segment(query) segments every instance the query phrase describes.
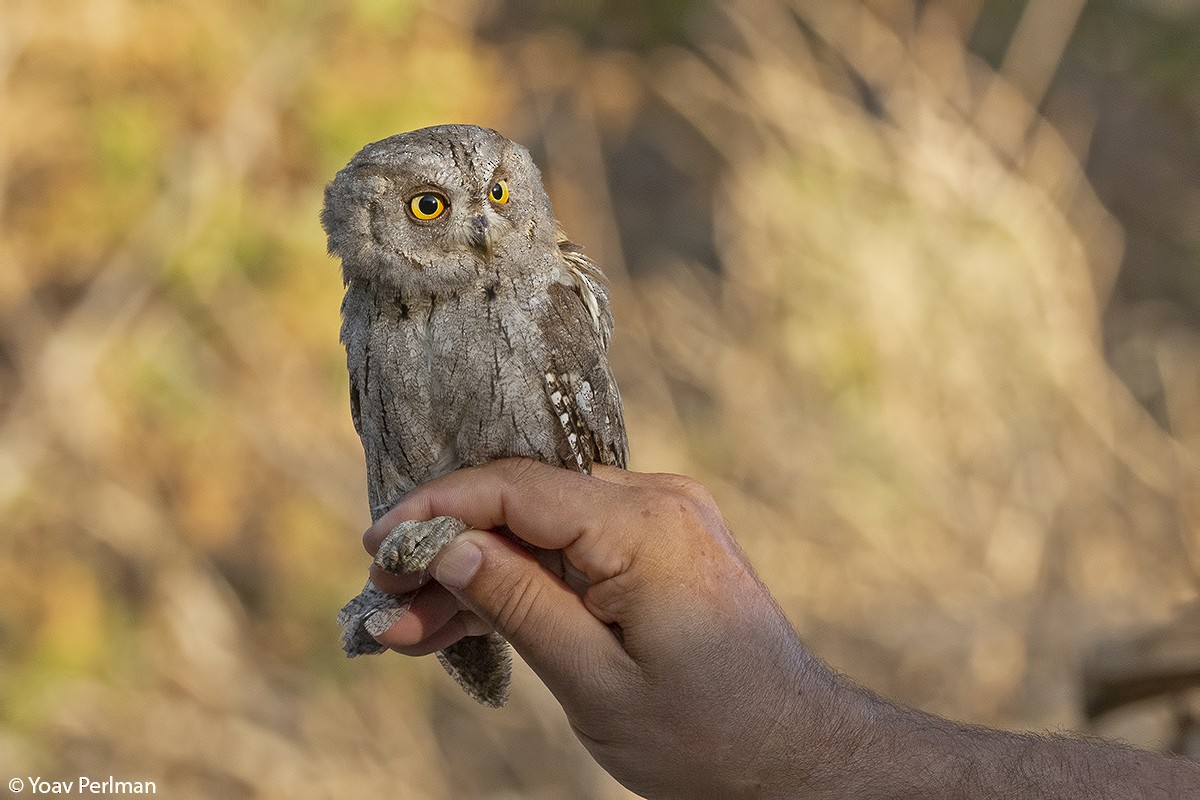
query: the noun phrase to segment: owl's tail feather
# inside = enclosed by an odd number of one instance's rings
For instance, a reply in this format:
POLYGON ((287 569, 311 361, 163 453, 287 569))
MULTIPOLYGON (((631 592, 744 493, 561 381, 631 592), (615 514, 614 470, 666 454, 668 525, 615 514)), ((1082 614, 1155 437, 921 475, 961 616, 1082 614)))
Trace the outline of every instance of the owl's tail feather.
POLYGON ((482 704, 496 708, 503 706, 508 699, 511 676, 511 658, 507 642, 500 634, 493 633, 485 635, 465 637, 437 654, 438 659, 446 670, 469 696, 482 704))
MULTIPOLYGON (((475 700, 490 707, 501 707, 507 702, 511 675, 511 658, 506 640, 497 633, 466 637, 437 654, 439 661, 454 680, 475 700)), ((341 645, 347 656, 372 655, 387 650, 375 640, 373 634, 379 634, 388 629, 408 608, 409 596, 398 597, 382 593, 369 580, 362 592, 345 606, 338 615, 338 622, 342 629, 341 645)))

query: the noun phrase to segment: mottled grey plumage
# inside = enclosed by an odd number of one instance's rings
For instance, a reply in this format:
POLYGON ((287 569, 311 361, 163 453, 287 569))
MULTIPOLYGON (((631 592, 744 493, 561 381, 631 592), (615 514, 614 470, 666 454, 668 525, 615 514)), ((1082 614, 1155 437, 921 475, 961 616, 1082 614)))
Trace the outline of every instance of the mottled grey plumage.
MULTIPOLYGON (((593 462, 625 466, 627 447, 619 394, 605 355, 613 324, 601 273, 561 232, 528 150, 489 129, 448 124, 401 134, 365 146, 327 187, 322 218, 331 253, 341 258, 346 289, 342 310, 354 423, 365 449, 371 517, 377 519, 417 485, 455 469, 509 456, 524 456, 588 472, 593 462)), ((437 654, 448 671, 478 701, 498 707, 507 697, 510 667, 505 640, 496 635, 467 638, 437 654)), ((441 519, 399 526, 381 547, 375 563, 398 572, 423 568, 442 546, 465 528, 459 520, 441 519)), ((408 600, 384 595, 369 583, 342 611, 343 646, 349 656, 383 650, 369 634, 387 629, 405 610, 408 600)))

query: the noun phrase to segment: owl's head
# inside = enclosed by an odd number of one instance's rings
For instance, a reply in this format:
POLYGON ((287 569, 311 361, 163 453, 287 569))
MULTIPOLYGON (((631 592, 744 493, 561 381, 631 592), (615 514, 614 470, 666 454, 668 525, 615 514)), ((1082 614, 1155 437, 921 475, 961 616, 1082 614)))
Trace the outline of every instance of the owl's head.
POLYGON ((321 220, 328 237, 329 253, 342 258, 344 279, 382 280, 400 287, 433 291, 452 290, 500 264, 510 270, 528 261, 519 257, 522 250, 553 246, 555 239, 554 217, 538 171, 526 149, 494 131, 470 125, 440 125, 397 135, 364 146, 327 186, 321 220))

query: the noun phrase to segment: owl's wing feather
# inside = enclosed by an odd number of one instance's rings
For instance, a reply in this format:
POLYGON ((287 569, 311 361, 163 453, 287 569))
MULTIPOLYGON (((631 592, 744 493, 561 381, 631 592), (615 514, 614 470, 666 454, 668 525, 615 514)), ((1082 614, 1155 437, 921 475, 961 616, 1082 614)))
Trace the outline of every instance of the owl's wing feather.
POLYGON ((565 281, 549 286, 550 302, 545 306, 547 319, 539 321, 549 349, 549 362, 545 367, 545 390, 551 408, 561 425, 560 454, 563 465, 590 472, 593 462, 625 468, 627 461, 628 447, 619 392, 607 358, 607 350, 613 327, 608 295, 599 268, 565 237, 561 237, 559 248, 563 261, 565 281))
POLYGON ((560 228, 558 232, 557 242, 559 251, 567 267, 571 280, 592 318, 594 326, 601 336, 602 346, 606 351, 611 338, 614 326, 607 289, 605 283, 607 279, 602 270, 588 257, 582 252, 582 248, 570 240, 560 228))

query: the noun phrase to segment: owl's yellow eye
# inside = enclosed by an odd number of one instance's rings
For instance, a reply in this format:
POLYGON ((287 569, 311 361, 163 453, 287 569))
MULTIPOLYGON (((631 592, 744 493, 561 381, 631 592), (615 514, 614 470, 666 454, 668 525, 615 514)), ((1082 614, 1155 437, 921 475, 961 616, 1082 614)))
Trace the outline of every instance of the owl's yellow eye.
POLYGON ((410 203, 410 209, 414 217, 419 220, 428 221, 440 217, 446 209, 446 203, 440 195, 433 193, 425 193, 415 196, 410 203))
POLYGON ((509 193, 506 181, 502 179, 496 182, 492 187, 489 194, 492 200, 499 204, 506 204, 509 199, 509 193))

